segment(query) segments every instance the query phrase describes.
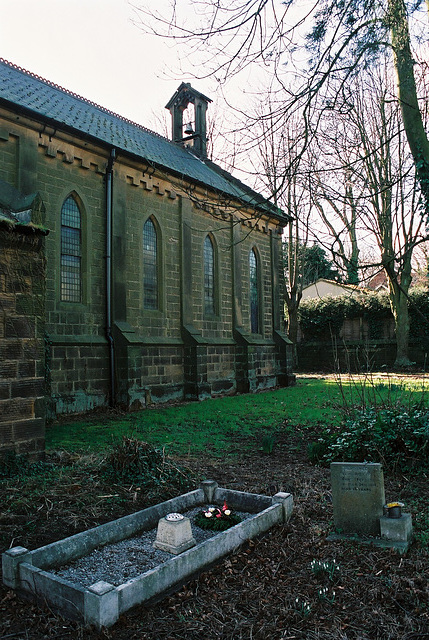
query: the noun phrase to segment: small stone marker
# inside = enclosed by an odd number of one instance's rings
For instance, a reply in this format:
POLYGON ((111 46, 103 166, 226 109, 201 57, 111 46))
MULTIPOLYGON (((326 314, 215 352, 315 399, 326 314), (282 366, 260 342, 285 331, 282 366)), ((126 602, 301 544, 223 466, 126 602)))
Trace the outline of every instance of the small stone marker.
POLYGON ((404 513, 398 518, 393 518, 386 516, 381 517, 380 520, 381 537, 398 543, 411 543, 413 532, 411 514, 404 513))
POLYGON ((192 534, 190 519, 179 513, 170 513, 159 520, 156 539, 154 543, 154 547, 176 555, 186 551, 197 544, 192 534))
POLYGON ((334 525, 338 532, 346 535, 355 534, 359 535, 380 536, 380 518, 383 514, 383 507, 385 500, 383 471, 380 463, 331 463, 331 478, 334 519, 334 525))

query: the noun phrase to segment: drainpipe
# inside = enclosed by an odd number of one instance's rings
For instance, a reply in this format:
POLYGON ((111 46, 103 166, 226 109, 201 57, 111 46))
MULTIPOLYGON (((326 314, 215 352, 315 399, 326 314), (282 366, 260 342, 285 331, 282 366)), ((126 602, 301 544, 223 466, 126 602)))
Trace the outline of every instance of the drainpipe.
POLYGON ((116 150, 112 147, 110 154, 106 170, 106 335, 108 343, 109 355, 110 394, 110 403, 111 408, 115 405, 116 394, 115 383, 115 364, 114 341, 112 334, 112 202, 113 180, 113 167, 116 157, 116 150))

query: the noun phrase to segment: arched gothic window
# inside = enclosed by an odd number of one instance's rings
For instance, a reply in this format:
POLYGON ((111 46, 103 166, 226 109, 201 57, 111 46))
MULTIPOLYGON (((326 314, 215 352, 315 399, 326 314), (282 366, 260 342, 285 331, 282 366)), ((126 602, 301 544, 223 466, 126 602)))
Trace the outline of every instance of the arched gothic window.
POLYGON ((144 309, 154 310, 158 309, 158 242, 157 231, 154 223, 150 217, 143 226, 143 303, 144 309))
POLYGON ((216 310, 215 299, 215 259, 213 243, 209 235, 207 235, 204 242, 204 308, 205 314, 214 315, 216 310))
POLYGON ((250 289, 250 317, 251 333, 260 333, 259 295, 259 285, 258 262, 257 256, 255 250, 251 249, 249 256, 249 267, 250 289))
POLYGON ((60 300, 67 302, 82 302, 82 226, 81 213, 78 205, 74 197, 70 195, 66 199, 63 204, 61 210, 61 245, 60 268, 60 300))

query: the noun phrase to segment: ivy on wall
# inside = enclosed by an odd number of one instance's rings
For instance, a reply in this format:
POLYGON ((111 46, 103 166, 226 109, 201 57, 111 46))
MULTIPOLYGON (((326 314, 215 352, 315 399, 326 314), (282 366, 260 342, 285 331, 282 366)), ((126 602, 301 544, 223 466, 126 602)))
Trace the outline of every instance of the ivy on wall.
MULTIPOLYGON (((299 320, 304 342, 330 341, 334 338, 339 338, 341 329, 346 319, 362 318, 368 324, 368 338, 374 340, 379 339, 383 334, 383 324, 393 318, 390 307, 388 293, 371 292, 356 295, 328 296, 318 299, 310 299, 302 301, 299 308, 299 320)), ((409 293, 410 339, 425 342, 429 333, 429 290, 422 288, 415 288, 409 293)))
POLYGON ((410 299, 409 310, 410 308, 410 338, 413 340, 428 341, 429 337, 429 291, 426 289, 416 288, 411 290, 409 295, 410 299))

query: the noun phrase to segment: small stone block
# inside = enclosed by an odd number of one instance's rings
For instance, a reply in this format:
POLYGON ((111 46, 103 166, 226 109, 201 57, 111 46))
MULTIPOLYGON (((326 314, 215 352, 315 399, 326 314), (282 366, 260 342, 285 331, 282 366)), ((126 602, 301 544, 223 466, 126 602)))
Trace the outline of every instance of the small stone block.
POLYGON ((282 503, 283 507, 283 519, 286 523, 290 518, 292 514, 293 510, 293 498, 292 494, 284 492, 279 492, 273 496, 273 504, 278 503, 282 503))
POLYGON ((216 481, 212 480, 206 480, 201 483, 201 488, 203 489, 207 503, 212 503, 213 501, 214 494, 217 488, 218 488, 218 484, 216 481))
POLYGON ((89 589, 88 590, 100 596, 101 596, 111 591, 115 588, 112 584, 102 580, 101 580, 87 588, 89 589))
POLYGON ((21 546, 17 546, 6 551, 5 554, 8 556, 13 557, 20 556, 26 553, 28 553, 28 549, 21 546))
POLYGON ((17 546, 8 550, 2 554, 2 567, 3 583, 7 586, 14 589, 18 588, 19 584, 19 564, 23 562, 31 563, 31 559, 30 552, 25 548, 21 546, 17 546))
POLYGON ((85 624, 93 624, 99 629, 113 625, 119 619, 119 597, 117 589, 111 584, 104 581, 99 581, 89 587, 85 592, 85 624))
POLYGON ((187 550, 196 545, 196 542, 193 536, 189 517, 183 517, 179 520, 169 520, 169 515, 159 520, 156 539, 153 546, 161 550, 177 555, 187 550))
POLYGON ((380 519, 381 538, 399 542, 406 542, 412 540, 412 519, 411 514, 403 513, 400 518, 390 518, 386 516, 382 516, 380 519))

